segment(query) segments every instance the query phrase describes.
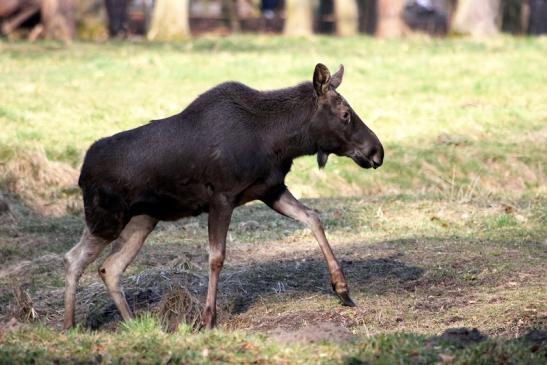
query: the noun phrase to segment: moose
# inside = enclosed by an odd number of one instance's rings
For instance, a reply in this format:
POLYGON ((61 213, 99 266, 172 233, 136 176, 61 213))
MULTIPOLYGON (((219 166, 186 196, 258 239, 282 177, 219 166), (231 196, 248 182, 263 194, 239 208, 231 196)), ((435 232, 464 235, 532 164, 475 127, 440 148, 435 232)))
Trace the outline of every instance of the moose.
POLYGON ((305 82, 293 87, 270 91, 258 91, 238 82, 222 83, 201 95, 179 114, 98 140, 87 150, 78 183, 82 191, 86 225, 80 240, 65 256, 65 306, 64 329, 74 325, 75 297, 78 280, 87 266, 95 260, 106 246, 112 243, 112 251, 99 268, 99 274, 123 319, 128 320, 132 315, 120 283, 121 275, 139 252, 145 240, 160 220, 171 221, 208 212, 209 260, 208 288, 201 326, 209 329, 215 327, 217 285, 225 257, 226 239, 233 209, 251 201, 260 200, 276 212, 301 222, 310 228, 326 260, 333 289, 343 305, 354 306, 343 271, 328 242, 318 214, 298 201, 287 188, 284 182, 294 159, 301 156, 316 154, 319 167, 324 167, 330 154, 349 157, 362 168, 377 168, 383 164, 384 151, 379 139, 362 121, 343 96, 336 91, 342 80, 344 72, 343 64, 333 76, 324 64, 316 64, 312 82, 305 82))

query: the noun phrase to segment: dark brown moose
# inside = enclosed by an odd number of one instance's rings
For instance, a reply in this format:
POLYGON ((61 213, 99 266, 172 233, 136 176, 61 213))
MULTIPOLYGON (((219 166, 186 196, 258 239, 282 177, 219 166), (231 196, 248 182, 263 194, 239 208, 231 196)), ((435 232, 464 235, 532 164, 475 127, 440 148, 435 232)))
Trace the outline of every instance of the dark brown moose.
POLYGON ((74 325, 75 293, 78 281, 86 267, 95 260, 106 246, 113 241, 112 252, 99 268, 99 273, 124 320, 132 317, 120 284, 121 275, 139 252, 146 238, 159 220, 173 220, 208 212, 209 254, 209 281, 202 326, 211 328, 215 326, 217 284, 225 256, 226 237, 233 209, 253 200, 260 200, 277 212, 308 225, 318 242, 327 262, 333 288, 344 306, 354 306, 341 266, 334 255, 317 214, 294 198, 284 183, 294 159, 300 156, 317 154, 318 165, 323 168, 330 153, 351 158, 360 166, 366 168, 382 166, 384 150, 376 135, 368 128, 336 89, 341 84, 344 72, 343 65, 332 77, 326 66, 319 64, 315 67, 313 82, 305 82, 294 87, 271 91, 258 91, 236 82, 223 83, 202 94, 180 113, 97 141, 87 151, 79 180, 84 202, 86 227, 78 244, 65 255, 66 282, 64 328, 74 325))

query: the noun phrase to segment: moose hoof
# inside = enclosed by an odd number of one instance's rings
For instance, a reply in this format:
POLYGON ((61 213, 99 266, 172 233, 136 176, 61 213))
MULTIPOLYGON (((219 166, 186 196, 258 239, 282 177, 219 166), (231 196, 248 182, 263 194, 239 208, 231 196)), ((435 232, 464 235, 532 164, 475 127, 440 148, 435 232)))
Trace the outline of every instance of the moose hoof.
POLYGON ((202 316, 202 320, 200 325, 199 328, 200 331, 204 329, 208 329, 209 330, 214 328, 215 326, 216 319, 216 315, 210 308, 206 308, 202 316))
POLYGON ((208 330, 212 330, 215 326, 215 325, 214 321, 207 320, 203 320, 200 324, 198 328, 198 331, 208 330))
POLYGON ((356 307, 356 305, 349 295, 349 291, 347 289, 338 291, 336 289, 336 285, 332 283, 332 287, 334 291, 341 301, 341 302, 343 306, 356 307))
POLYGON ((351 299, 348 292, 343 292, 345 293, 337 293, 337 295, 341 301, 342 305, 345 306, 352 307, 356 307, 356 306, 355 302, 351 299))
POLYGON ((65 318, 63 322, 62 330, 64 331, 68 331, 69 330, 75 326, 74 320, 71 318, 65 318))

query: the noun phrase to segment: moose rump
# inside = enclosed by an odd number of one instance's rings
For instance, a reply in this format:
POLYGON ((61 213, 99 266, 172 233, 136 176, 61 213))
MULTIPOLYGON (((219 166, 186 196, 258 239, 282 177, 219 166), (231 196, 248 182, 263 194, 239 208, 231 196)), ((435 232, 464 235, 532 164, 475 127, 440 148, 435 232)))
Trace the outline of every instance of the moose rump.
POLYGON ((205 103, 203 99, 218 99, 221 90, 238 88, 237 83, 223 84, 203 95, 181 114, 161 120, 156 120, 137 128, 95 142, 86 153, 79 181, 79 185, 83 192, 86 222, 91 233, 105 239, 115 240, 123 228, 133 216, 145 214, 159 220, 175 220, 208 212, 208 203, 215 192, 244 190, 249 181, 267 177, 267 162, 260 158, 261 144, 255 133, 249 133, 249 129, 226 115, 236 116, 238 112, 235 105, 229 102, 205 103))
POLYGON ((86 154, 78 183, 83 193, 86 227, 79 243, 65 255, 66 278, 65 299, 65 329, 74 323, 75 292, 78 280, 87 266, 94 261, 105 247, 112 242, 112 251, 98 270, 123 318, 132 317, 120 284, 121 275, 140 250, 146 238, 160 220, 174 220, 207 212, 209 231, 209 283, 202 325, 210 329, 215 324, 217 282, 224 261, 226 237, 233 209, 249 201, 260 200, 279 213, 298 220, 310 227, 326 259, 334 289, 344 305, 354 305, 341 268, 330 247, 317 214, 297 201, 286 188, 284 181, 294 159, 303 155, 317 154, 320 167, 324 166, 330 153, 352 158, 356 163, 365 168, 381 166, 383 158, 383 147, 374 133, 366 126, 336 89, 342 81, 343 67, 332 77, 325 65, 317 64, 312 81, 285 89, 261 92, 236 82, 221 84, 201 95, 179 114, 96 141, 86 154))

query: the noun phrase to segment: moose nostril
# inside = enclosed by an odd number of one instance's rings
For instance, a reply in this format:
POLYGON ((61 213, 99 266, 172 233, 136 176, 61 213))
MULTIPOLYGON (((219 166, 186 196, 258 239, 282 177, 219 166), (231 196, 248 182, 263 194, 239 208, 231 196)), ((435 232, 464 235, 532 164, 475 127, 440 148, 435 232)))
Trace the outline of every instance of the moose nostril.
POLYGON ((372 160, 376 168, 382 165, 383 161, 383 159, 380 153, 377 153, 373 155, 372 160))
POLYGON ((364 154, 372 166, 372 167, 376 168, 382 165, 383 161, 384 152, 383 151, 383 147, 380 145, 374 144, 367 146, 369 147, 364 149, 364 154))
POLYGON ((383 148, 379 146, 375 145, 371 146, 367 152, 367 156, 370 161, 375 168, 381 166, 383 162, 383 148))
POLYGON ((382 165, 384 156, 384 152, 382 146, 378 147, 380 148, 375 149, 375 151, 371 158, 372 161, 376 168, 382 165))

